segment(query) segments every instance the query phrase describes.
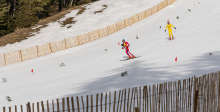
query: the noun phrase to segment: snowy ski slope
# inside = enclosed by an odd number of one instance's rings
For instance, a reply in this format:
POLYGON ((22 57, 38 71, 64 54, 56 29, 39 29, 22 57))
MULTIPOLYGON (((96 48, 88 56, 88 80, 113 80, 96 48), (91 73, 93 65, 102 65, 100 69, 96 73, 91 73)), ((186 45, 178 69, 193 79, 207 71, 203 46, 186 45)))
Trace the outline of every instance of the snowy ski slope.
POLYGON ((63 18, 58 21, 64 21, 68 18, 70 17, 74 17, 73 21, 78 21, 74 24, 69 24, 64 27, 60 27, 63 26, 57 21, 53 23, 49 23, 47 27, 40 30, 39 34, 35 33, 36 35, 21 42, 13 44, 9 44, 4 47, 0 47, 0 54, 7 53, 5 52, 15 51, 32 47, 38 45, 46 44, 48 43, 57 41, 62 40, 65 38, 69 38, 73 37, 103 28, 109 25, 113 24, 130 17, 136 14, 146 10, 158 4, 164 0, 101 0, 96 2, 95 2, 90 5, 85 5, 86 10, 81 14, 79 15, 75 15, 77 14, 79 10, 74 10, 72 11, 63 18), (95 11, 99 11, 103 9, 103 5, 107 5, 107 8, 102 11, 104 12, 100 13, 94 14, 95 11), (66 27, 71 26, 73 27, 68 28, 66 27))
MULTIPOLYGON (((83 45, 37 58, 31 60, 0 67, 0 78, 6 78, 8 82, 0 84, 0 107, 7 106, 22 105, 28 102, 34 102, 43 101, 72 96, 81 96, 105 92, 118 90, 123 88, 127 88, 171 81, 181 80, 189 77, 202 75, 211 72, 218 71, 220 67, 220 47, 219 43, 220 27, 220 13, 219 0, 201 0, 199 5, 197 0, 178 0, 178 1, 155 14, 133 25, 111 35, 83 45), (117 44, 123 39, 127 40, 131 46, 131 52, 137 56, 142 56, 139 58, 123 62, 124 61, 118 61, 126 57, 125 51, 117 44), (168 36, 164 31, 167 19, 178 29, 172 31, 176 39, 168 43, 168 36), (125 71, 129 72, 127 76, 121 78, 120 74, 125 71), (8 103, 6 100, 6 96, 10 96, 13 101, 8 103), (64 63, 66 67, 59 67, 60 63, 64 63), (178 59, 177 64, 174 60, 176 56, 178 59), (34 70, 34 74, 30 73, 32 68, 34 70), (136 40, 136 34, 140 38, 136 40), (176 20, 176 16, 181 17, 176 20), (191 12, 187 11, 191 8, 191 12), (160 30, 159 26, 163 26, 160 30)), ((23 43, 23 47, 27 43, 23 43)))

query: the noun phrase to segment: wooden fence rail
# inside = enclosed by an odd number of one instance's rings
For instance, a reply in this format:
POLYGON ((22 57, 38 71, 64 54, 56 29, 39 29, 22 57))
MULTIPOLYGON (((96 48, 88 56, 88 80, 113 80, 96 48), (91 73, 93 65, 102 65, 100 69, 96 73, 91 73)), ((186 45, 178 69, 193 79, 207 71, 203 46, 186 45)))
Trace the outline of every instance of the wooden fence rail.
MULTIPOLYGON (((81 96, 71 97, 69 100, 69 97, 55 100, 58 102, 51 101, 53 102, 51 103, 47 100, 46 102, 40 101, 42 102, 37 102, 37 105, 31 104, 29 101, 26 106, 26 112, 219 112, 220 110, 220 80, 219 82, 220 76, 220 71, 216 72, 197 77, 191 77, 187 79, 170 82, 163 83, 159 84, 155 84, 148 86, 138 87, 123 89, 118 92, 114 91, 113 98, 111 92, 102 93, 100 94, 96 94, 94 98, 93 95, 88 95, 85 97, 81 96)), ((23 112, 23 106, 21 105, 19 110, 19 106, 15 106, 15 112, 23 112)), ((10 108, 3 107, 3 112, 12 112, 13 107, 8 107, 10 108)))
POLYGON ((137 14, 129 18, 123 20, 114 24, 108 26, 91 32, 74 37, 65 39, 60 41, 48 43, 43 45, 34 46, 30 48, 28 48, 21 50, 11 52, 2 54, 0 54, 0 66, 2 66, 15 63, 20 62, 49 54, 55 52, 67 49, 90 42, 95 40, 109 35, 120 30, 129 26, 143 19, 152 15, 169 5, 175 2, 177 0, 164 0, 164 1, 153 7, 147 10, 137 14))

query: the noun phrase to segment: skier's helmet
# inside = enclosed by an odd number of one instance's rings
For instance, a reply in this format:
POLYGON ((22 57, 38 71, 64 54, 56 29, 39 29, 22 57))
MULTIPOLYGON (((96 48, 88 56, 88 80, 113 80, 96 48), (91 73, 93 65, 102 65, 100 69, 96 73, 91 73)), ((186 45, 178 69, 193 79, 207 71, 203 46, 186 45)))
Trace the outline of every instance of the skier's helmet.
POLYGON ((125 39, 123 39, 122 42, 125 42, 125 39))

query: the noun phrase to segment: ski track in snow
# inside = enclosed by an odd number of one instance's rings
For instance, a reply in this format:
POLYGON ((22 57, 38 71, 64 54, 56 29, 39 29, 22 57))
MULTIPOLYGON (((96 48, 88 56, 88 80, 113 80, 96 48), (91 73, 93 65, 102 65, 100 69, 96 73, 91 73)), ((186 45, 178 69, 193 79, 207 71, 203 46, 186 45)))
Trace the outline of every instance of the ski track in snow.
MULTIPOLYGON (((0 67, 0 78, 5 78, 9 81, 0 84, 0 109, 4 106, 24 105, 28 102, 35 103, 41 101, 51 100, 58 98, 77 96, 82 96, 99 93, 104 93, 110 91, 116 91, 121 89, 167 82, 185 79, 194 76, 192 75, 200 76, 206 73, 218 71, 220 67, 220 48, 219 43, 220 27, 220 14, 219 0, 199 0, 200 4, 195 0, 188 1, 186 0, 178 0, 178 1, 155 14, 135 24, 106 37, 69 49, 26 61, 5 66, 0 67), (124 50, 118 44, 123 38, 131 44, 131 52, 135 55, 141 57, 127 61, 118 61, 124 59, 126 55, 124 50), (173 33, 176 39, 171 42, 168 42, 168 36, 164 31, 167 19, 177 28, 173 33), (8 103, 6 100, 6 96, 10 96, 13 101, 8 103), (121 73, 127 71, 128 75, 121 78, 121 73), (58 66, 63 63, 67 66, 61 67, 58 66), (34 74, 30 73, 33 68, 34 74), (176 19, 176 15, 181 18, 176 19), (140 38, 136 39, 136 34, 140 38), (174 61, 177 56, 177 62, 174 61), (191 8, 191 12, 187 11, 191 8), (163 26, 160 30, 159 26, 163 26), (194 8, 194 2, 196 5, 194 8)), ((115 7, 119 7, 120 5, 114 4, 110 5, 114 2, 106 1, 107 2, 101 1, 93 4, 104 4, 109 3, 105 14, 115 5, 115 7)), ((105 26, 104 23, 111 23, 108 21, 100 21, 104 25, 99 27, 97 25, 95 29, 105 26)), ((67 33, 65 36, 75 34, 66 29, 67 33)), ((27 42, 21 42, 20 45, 26 46, 27 42)), ((121 19, 114 17, 115 22, 121 19)), ((135 2, 133 2, 129 5, 133 6, 135 2)), ((130 0, 124 0, 124 2, 128 2, 130 0)), ((43 35, 45 29, 41 31, 43 35)), ((150 2, 147 4, 155 4, 150 2)), ((94 5, 90 5, 87 7, 91 7, 94 5)), ((121 15, 120 11, 117 15, 121 15)), ((60 31, 65 33, 65 30, 60 31)), ((39 42, 44 40, 39 39, 39 42)), ((134 11, 133 14, 138 13, 134 11)), ((59 31, 57 35, 61 34, 59 31)), ((52 39, 53 35, 51 35, 51 41, 52 39)), ((34 40, 38 40, 37 38, 33 39, 34 40)))

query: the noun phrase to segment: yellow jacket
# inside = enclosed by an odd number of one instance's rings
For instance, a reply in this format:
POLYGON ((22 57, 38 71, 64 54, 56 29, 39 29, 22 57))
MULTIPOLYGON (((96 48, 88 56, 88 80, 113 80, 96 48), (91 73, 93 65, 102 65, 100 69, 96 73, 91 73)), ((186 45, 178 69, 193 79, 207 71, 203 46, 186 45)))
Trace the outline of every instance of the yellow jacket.
POLYGON ((169 31, 172 31, 172 28, 170 27, 175 27, 171 24, 167 25, 166 24, 166 29, 165 30, 168 28, 169 31))

